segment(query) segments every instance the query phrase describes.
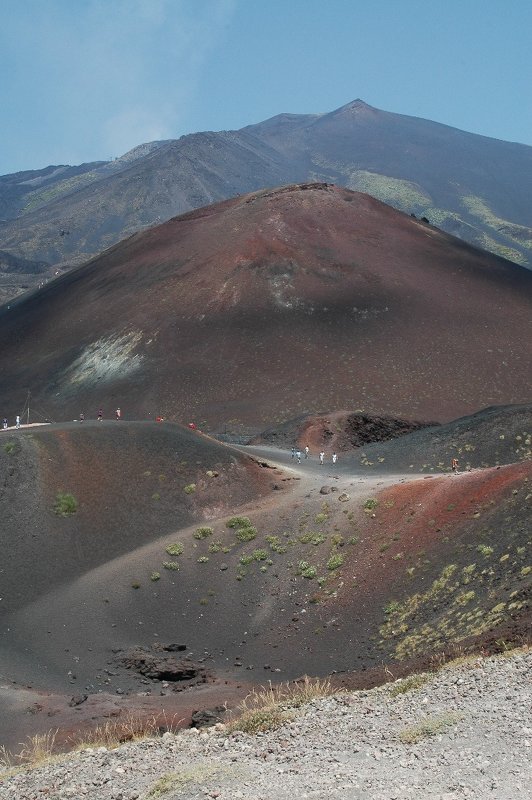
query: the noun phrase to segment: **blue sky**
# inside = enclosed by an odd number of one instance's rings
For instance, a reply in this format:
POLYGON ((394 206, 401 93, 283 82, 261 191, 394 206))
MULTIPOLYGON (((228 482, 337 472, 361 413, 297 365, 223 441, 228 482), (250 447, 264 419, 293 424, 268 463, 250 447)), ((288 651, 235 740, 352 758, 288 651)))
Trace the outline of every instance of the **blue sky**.
POLYGON ((301 113, 328 112, 357 98, 384 110, 430 119, 479 134, 532 145, 532 79, 530 37, 532 26, 532 2, 523 0, 210 0, 0 0, 0 174, 64 163, 73 164, 116 157, 142 142, 179 136, 201 130, 236 129, 282 112, 301 113))

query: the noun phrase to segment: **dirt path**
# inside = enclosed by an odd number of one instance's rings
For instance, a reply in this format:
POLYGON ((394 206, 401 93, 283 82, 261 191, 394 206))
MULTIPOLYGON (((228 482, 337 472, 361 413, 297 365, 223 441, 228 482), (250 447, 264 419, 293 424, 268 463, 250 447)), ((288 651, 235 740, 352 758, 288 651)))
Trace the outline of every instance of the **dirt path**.
MULTIPOLYGON (((17 685, 0 675, 0 702, 6 727, 11 729, 11 735, 4 740, 12 747, 27 735, 59 727, 65 740, 78 728, 84 728, 125 712, 154 714, 163 707, 167 715, 176 716, 187 726, 194 710, 226 703, 231 707, 248 692, 251 685, 264 680, 262 673, 244 672, 229 668, 235 659, 229 647, 228 669, 225 675, 217 668, 214 682, 179 694, 168 693, 164 698, 137 692, 117 697, 104 688, 90 694, 87 702, 71 704, 72 699, 105 663, 104 653, 111 647, 108 629, 111 622, 106 615, 108 606, 90 607, 90 595, 104 596, 114 605, 114 592, 124 574, 138 574, 152 558, 152 554, 177 536, 192 537, 195 526, 181 529, 92 570, 71 585, 51 593, 25 609, 20 620, 24 630, 30 630, 24 620, 32 619, 31 638, 27 643, 44 664, 66 663, 64 653, 83 653, 82 660, 74 666, 80 680, 61 692, 46 671, 20 679, 17 685), (55 626, 46 620, 57 620, 62 608, 77 608, 74 618, 65 617, 64 631, 54 631, 53 645, 50 629, 55 626), (79 598, 87 597, 87 604, 79 598), (41 690, 48 683, 48 691, 41 690), (86 652, 89 642, 91 653, 86 652)), ((344 462, 319 464, 316 454, 298 464, 288 451, 279 448, 239 446, 234 448, 271 467, 272 481, 284 481, 289 490, 281 492, 273 491, 261 499, 235 509, 234 513, 270 518, 285 514, 295 519, 308 507, 319 507, 324 498, 320 493, 322 486, 334 487, 338 493, 347 492, 351 499, 363 501, 381 489, 400 483, 425 480, 432 476, 405 474, 367 475, 352 469, 352 463, 344 462)), ((133 612, 154 630, 161 631, 157 617, 172 614, 172 605, 160 608, 151 620, 141 614, 147 610, 133 612)), ((204 636, 219 638, 218 647, 224 647, 223 619, 218 621, 217 629, 204 636)), ((116 603, 122 614, 121 625, 132 601, 130 586, 126 599, 116 603)), ((113 637, 120 637, 120 627, 113 622, 113 637)), ((204 613, 198 609, 195 625, 200 625, 204 613)), ((213 520, 208 524, 224 526, 223 520, 213 520)), ((21 676, 28 667, 20 662, 21 676)), ((244 627, 248 613, 242 609, 244 627)), ((253 611, 253 599, 247 604, 253 611)))

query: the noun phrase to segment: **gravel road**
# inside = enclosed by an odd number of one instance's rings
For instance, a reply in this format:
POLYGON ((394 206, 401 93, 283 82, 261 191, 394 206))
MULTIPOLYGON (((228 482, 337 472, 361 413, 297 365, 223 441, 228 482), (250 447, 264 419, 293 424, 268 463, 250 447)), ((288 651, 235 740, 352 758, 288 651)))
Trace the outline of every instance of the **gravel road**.
POLYGON ((474 798, 523 799, 532 797, 532 727, 531 698, 532 651, 524 650, 508 655, 481 659, 442 669, 417 688, 398 694, 399 682, 375 689, 319 699, 292 712, 293 718, 275 731, 253 736, 238 732, 227 735, 222 725, 197 731, 193 729, 111 749, 87 749, 41 767, 6 776, 0 782, 0 800, 53 800, 88 797, 92 800, 147 800, 160 797, 171 798, 234 800, 410 800, 474 798))

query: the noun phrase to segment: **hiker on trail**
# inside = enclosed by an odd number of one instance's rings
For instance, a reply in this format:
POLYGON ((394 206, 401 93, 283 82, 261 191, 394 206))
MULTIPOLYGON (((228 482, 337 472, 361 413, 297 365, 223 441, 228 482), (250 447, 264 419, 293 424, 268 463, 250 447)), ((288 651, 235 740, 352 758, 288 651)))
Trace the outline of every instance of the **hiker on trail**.
POLYGON ((459 459, 453 458, 451 462, 451 468, 454 473, 456 473, 458 470, 459 463, 458 460, 459 459))
POLYGON ((80 423, 83 423, 85 418, 85 417, 83 412, 80 412, 79 419, 80 423))
POLYGON ((120 420, 121 418, 121 410, 119 406, 116 410, 115 415, 116 413, 116 420, 120 420))
POLYGON ((20 428, 20 417, 18 414, 16 417, 16 428, 20 428))
POLYGON ((300 464, 301 462, 301 452, 302 451, 298 450, 296 452, 297 463, 300 464))
POLYGON ((324 463, 324 459, 325 455, 324 451, 321 451, 319 454, 319 461, 320 465, 323 465, 324 463))
POLYGON ((101 407, 98 412, 97 418, 100 423, 103 419, 103 411, 101 407))
POLYGON ((296 453, 296 448, 293 446, 291 449, 291 458, 294 458, 296 453))
POLYGON ((305 459, 308 459, 309 455, 309 449, 308 444, 306 447, 305 445, 304 451, 305 455, 305 459))
POLYGON ((337 455, 338 454, 334 453, 332 455, 332 463, 335 464, 336 464, 337 460, 337 455))
POLYGON ((7 429, 8 425, 8 421, 7 418, 3 418, 3 423, 2 421, 3 429, 7 429))

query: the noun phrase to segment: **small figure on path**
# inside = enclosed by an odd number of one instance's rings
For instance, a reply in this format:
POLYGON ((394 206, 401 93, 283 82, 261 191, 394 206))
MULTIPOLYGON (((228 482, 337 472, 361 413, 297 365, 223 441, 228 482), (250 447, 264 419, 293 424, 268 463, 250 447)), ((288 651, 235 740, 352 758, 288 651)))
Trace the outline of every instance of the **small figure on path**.
POLYGON ((296 448, 293 446, 291 449, 291 458, 294 458, 296 453, 296 448))
POLYGON ((3 418, 2 425, 3 425, 3 429, 7 429, 8 425, 8 421, 7 418, 3 418))
POLYGON ((298 450, 296 452, 297 463, 300 464, 301 462, 301 452, 302 451, 298 450))
POLYGON ((458 460, 459 459, 453 458, 451 462, 451 468, 454 473, 456 473, 458 470, 459 463, 458 460))
POLYGON ((101 407, 98 412, 97 418, 100 423, 103 419, 103 411, 101 407))
POLYGON ((121 410, 119 406, 116 410, 115 414, 116 416, 116 420, 120 420, 121 418, 121 410))
POLYGON ((16 428, 20 428, 20 417, 18 414, 16 417, 16 428))
POLYGON ((308 444, 306 447, 305 445, 304 451, 305 455, 305 459, 308 459, 309 455, 309 449, 308 444))
POLYGON ((319 461, 320 465, 323 465, 324 463, 324 459, 325 455, 324 451, 321 451, 319 454, 319 461))
POLYGON ((332 463, 335 464, 336 464, 337 460, 337 455, 338 454, 334 453, 332 455, 332 463))
POLYGON ((85 417, 83 412, 80 412, 79 419, 80 423, 83 423, 85 418, 85 417))

